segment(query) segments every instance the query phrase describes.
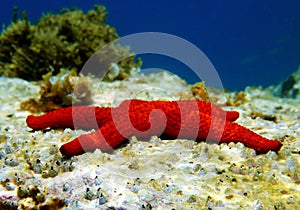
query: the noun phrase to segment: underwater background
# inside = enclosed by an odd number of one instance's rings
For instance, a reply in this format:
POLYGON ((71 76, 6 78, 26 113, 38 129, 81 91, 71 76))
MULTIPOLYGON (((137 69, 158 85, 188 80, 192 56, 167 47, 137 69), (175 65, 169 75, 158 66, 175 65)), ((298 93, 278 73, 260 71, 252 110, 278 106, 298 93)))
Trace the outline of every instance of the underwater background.
POLYGON ((88 0, 61 0, 45 1, 5 0, 0 5, 0 21, 2 29, 0 42, 0 209, 20 210, 27 209, 116 209, 120 210, 203 209, 300 209, 300 13, 300 0, 275 1, 239 0, 186 1, 88 0), (172 41, 175 36, 183 38, 202 50, 215 67, 222 81, 221 86, 213 69, 198 51, 172 41), (133 34, 135 43, 131 41, 132 53, 124 46, 107 44, 120 37, 125 38, 133 34), (191 72, 196 69, 203 78, 199 78, 191 72), (138 52, 153 52, 157 54, 135 54, 138 52), (168 71, 151 72, 162 68, 168 71), (182 63, 173 59, 178 57, 182 63), (141 69, 142 74, 135 74, 141 69), (216 80, 218 87, 213 86, 216 80))
MULTIPOLYGON (((131 0, 127 1, 107 0, 82 1, 78 0, 69 1, 63 0, 57 1, 39 1, 35 0, 29 1, 16 0, 12 1, 2 1, 0 9, 0 22, 5 28, 13 19, 13 6, 19 6, 19 12, 25 10, 30 21, 34 24, 42 14, 49 12, 57 13, 63 7, 69 8, 76 7, 86 12, 96 4, 104 5, 108 9, 107 23, 116 28, 120 37, 134 33, 151 31, 169 33, 188 40, 204 52, 214 65, 226 89, 235 90, 240 90, 250 85, 260 85, 265 87, 269 85, 276 84, 285 79, 300 66, 300 1, 294 0, 283 1, 275 0, 255 1, 251 0, 237 1, 239 0, 225 1, 220 0, 206 1, 193 0, 187 1, 175 1, 157 0, 147 1, 131 0)), ((191 83, 197 82, 199 79, 183 64, 170 58, 156 55, 139 55, 143 61, 143 68, 161 68, 177 74, 191 83)))

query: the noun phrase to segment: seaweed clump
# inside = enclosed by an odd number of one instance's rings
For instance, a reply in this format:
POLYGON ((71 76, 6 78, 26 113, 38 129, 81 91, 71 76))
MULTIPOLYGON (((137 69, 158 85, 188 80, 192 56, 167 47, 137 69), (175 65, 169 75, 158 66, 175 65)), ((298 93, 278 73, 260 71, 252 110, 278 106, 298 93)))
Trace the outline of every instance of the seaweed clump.
POLYGON ((251 114, 250 112, 250 117, 253 119, 260 118, 264 120, 271 121, 277 123, 278 123, 278 119, 276 115, 272 114, 267 114, 260 112, 259 112, 252 110, 251 114))
POLYGON ((203 101, 210 102, 209 94, 208 93, 207 88, 204 81, 200 82, 198 82, 191 86, 191 88, 190 88, 192 93, 195 98, 203 101))
POLYGON ((91 88, 91 82, 89 78, 82 76, 78 76, 74 69, 70 71, 63 69, 56 76, 52 76, 52 71, 43 76, 43 81, 39 81, 40 88, 39 95, 39 99, 30 99, 21 103, 20 108, 34 113, 39 112, 46 112, 66 106, 72 105, 85 105, 93 103, 91 88))
POLYGON ((247 98, 247 93, 246 93, 242 91, 234 93, 234 95, 230 95, 228 99, 227 100, 226 105, 229 106, 240 106, 249 102, 249 100, 247 98))
MULTIPOLYGON (((78 9, 62 9, 59 13, 55 14, 49 13, 42 16, 36 24, 31 24, 27 18, 26 13, 22 11, 22 18, 17 18, 15 9, 14 21, 2 32, 0 38, 0 75, 11 77, 18 77, 32 81, 41 80, 43 75, 51 71, 53 75, 59 74, 60 69, 73 69, 78 73, 81 69, 86 61, 100 48, 118 38, 115 28, 105 23, 107 12, 104 6, 95 5, 94 9, 90 10, 86 13, 78 9)), ((130 52, 129 48, 118 45, 112 45, 114 57, 126 58, 117 63, 119 68, 117 74, 114 70, 114 77, 108 76, 103 78, 109 80, 121 79, 125 78, 131 74, 132 69, 136 69, 141 66, 141 59, 135 59, 135 55, 130 52)))

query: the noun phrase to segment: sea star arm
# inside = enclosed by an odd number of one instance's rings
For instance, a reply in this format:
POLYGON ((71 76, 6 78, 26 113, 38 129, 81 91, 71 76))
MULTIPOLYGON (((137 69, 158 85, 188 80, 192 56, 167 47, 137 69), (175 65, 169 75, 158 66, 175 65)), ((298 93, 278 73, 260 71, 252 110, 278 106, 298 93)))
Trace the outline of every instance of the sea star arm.
POLYGON ((121 144, 126 138, 118 132, 118 131, 115 127, 113 121, 109 122, 103 126, 98 130, 89 134, 86 134, 82 135, 67 143, 62 145, 60 148, 60 151, 64 157, 71 157, 77 155, 87 152, 91 152, 98 148, 99 149, 103 152, 109 152, 115 147, 121 144))
POLYGON ((163 106, 168 106, 171 104, 179 104, 177 103, 184 104, 193 104, 193 103, 197 104, 199 112, 205 113, 210 115, 212 113, 212 109, 214 111, 216 115, 224 115, 228 121, 235 121, 239 116, 239 112, 235 111, 225 111, 219 107, 211 103, 199 100, 190 100, 170 101, 149 101, 134 99, 130 100, 128 100, 124 101, 121 105, 129 105, 131 109, 133 109, 144 103, 146 103, 154 108, 160 108, 163 106))
POLYGON ((157 103, 144 104, 137 107, 130 107, 129 117, 133 126, 129 126, 126 120, 126 115, 122 114, 127 109, 121 106, 117 111, 115 121, 109 121, 97 131, 90 134, 83 135, 64 145, 60 149, 62 154, 69 157, 80 154, 86 151, 92 151, 98 148, 103 151, 107 151, 119 145, 127 138, 133 135, 140 137, 148 137, 155 134, 159 135, 163 126, 164 117, 166 117, 166 126, 163 132, 175 138, 188 138, 204 140, 206 139, 218 143, 241 142, 246 146, 255 149, 259 153, 265 153, 271 150, 278 151, 282 145, 279 141, 266 139, 244 127, 232 122, 219 118, 213 118, 209 115, 192 108, 191 103, 187 102, 173 103, 161 103, 157 103), (153 116, 149 115, 155 109, 159 109, 164 112, 158 112, 153 116), (180 120, 180 116, 182 112, 188 114, 180 120), (151 122, 155 125, 151 128, 151 122))
POLYGON ((232 142, 236 143, 240 142, 244 144, 247 147, 252 148, 256 150, 257 154, 262 154, 266 153, 270 151, 279 151, 282 146, 281 142, 277 140, 270 140, 261 136, 250 130, 238 124, 233 122, 227 121, 224 127, 224 131, 221 138, 220 143, 228 143, 232 142))
POLYGON ((149 137, 155 135, 159 135, 163 132, 164 126, 161 124, 164 120, 164 113, 155 111, 153 115, 153 108, 150 104, 140 103, 140 101, 138 106, 125 107, 125 103, 118 108, 114 109, 114 118, 106 123, 96 131, 89 134, 82 135, 67 143, 61 146, 60 150, 63 155, 67 157, 72 157, 72 156, 81 154, 88 151, 93 151, 97 148, 104 152, 108 152, 119 145, 125 140, 131 136, 135 135, 141 138, 149 137), (133 111, 132 108, 140 107, 137 110, 133 111), (132 122, 132 125, 129 125, 128 119, 132 122), (131 111, 127 112, 127 108, 131 108, 131 111))
MULTIPOLYGON (((88 151, 93 151, 97 148, 104 152, 110 151, 115 147, 119 145, 127 138, 120 134, 118 130, 115 126, 113 122, 109 122, 97 131, 90 134, 86 134, 79 137, 61 146, 60 151, 64 156, 69 157, 81 154, 88 151)), ((218 143, 242 142, 246 147, 255 149, 258 154, 266 153, 271 150, 274 151, 278 151, 282 145, 279 141, 275 140, 270 140, 263 137, 238 124, 227 121, 225 124, 225 129, 218 143)), ((205 140, 203 137, 207 136, 208 132, 207 130, 202 128, 198 136, 198 139, 205 140)), ((212 135, 210 140, 215 141, 212 135)), ((128 136, 131 136, 132 133, 128 132, 128 136)), ((187 138, 190 136, 184 136, 187 138)))
MULTIPOLYGON (((27 117, 26 122, 28 126, 34 130, 42 130, 48 128, 75 128, 73 127, 84 129, 97 129, 103 125, 108 121, 111 120, 111 112, 112 108, 106 107, 82 106, 72 106, 63 108, 49 112, 43 115, 39 116, 35 116, 31 115, 27 117)), ((220 108, 209 103, 203 101, 198 100, 194 101, 181 101, 181 103, 187 103, 196 102, 198 106, 200 112, 206 113, 210 114, 213 108, 217 115, 224 114, 226 115, 226 119, 232 121, 236 120, 239 116, 239 113, 235 111, 225 111, 220 108)), ((138 109, 139 106, 146 103, 150 105, 147 106, 167 105, 171 103, 176 103, 178 102, 156 101, 147 101, 134 99, 132 100, 127 100, 121 103, 121 106, 130 106, 131 109, 138 109)))
POLYGON ((111 119, 111 108, 105 107, 83 106, 71 106, 69 107, 63 108, 49 112, 40 116, 35 116, 31 115, 27 117, 26 122, 28 126, 34 130, 42 130, 48 128, 70 128, 74 129, 74 127, 84 129, 97 129, 111 119))

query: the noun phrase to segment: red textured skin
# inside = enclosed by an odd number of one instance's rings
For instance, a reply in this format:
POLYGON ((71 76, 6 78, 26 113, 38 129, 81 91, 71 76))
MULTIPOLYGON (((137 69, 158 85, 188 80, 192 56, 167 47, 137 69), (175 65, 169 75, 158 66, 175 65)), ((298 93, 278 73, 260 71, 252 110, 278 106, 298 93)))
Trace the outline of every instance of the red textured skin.
POLYGON ((80 127, 86 129, 99 127, 98 131, 83 135, 61 146, 60 151, 64 156, 69 157, 83 153, 87 151, 92 151, 98 148, 104 151, 108 151, 119 145, 125 140, 131 136, 135 135, 139 138, 148 138, 154 135, 158 135, 165 134, 174 138, 181 138, 205 140, 206 139, 218 143, 241 142, 246 146, 254 149, 259 153, 265 153, 271 150, 278 151, 282 145, 279 141, 264 138, 244 127, 228 120, 235 120, 238 116, 238 112, 225 112, 221 108, 214 106, 209 103, 200 101, 176 101, 172 102, 158 101, 126 100, 120 106, 115 108, 73 107, 56 110, 37 117, 30 115, 27 119, 28 126, 34 129, 44 129, 48 127, 80 127))
MULTIPOLYGON (((48 128, 79 128, 88 130, 91 129, 97 129, 99 128, 108 121, 111 120, 111 112, 112 108, 108 107, 79 106, 71 106, 69 107, 63 108, 49 112, 41 116, 34 116, 32 115, 28 116, 26 122, 28 126, 34 130, 40 130, 48 128)), ((211 113, 211 106, 216 110, 216 115, 226 114, 226 119, 230 121, 234 121, 239 117, 239 113, 235 111, 229 111, 225 112, 222 109, 207 102, 199 101, 193 101, 196 102, 201 112, 207 113, 211 113)), ((130 103, 130 107, 135 107, 140 105, 144 103, 156 103, 156 101, 152 101, 151 102, 142 100, 133 99, 122 102, 121 106, 128 106, 130 103)), ((164 101, 157 101, 159 103, 164 104, 168 104, 172 102, 164 101)), ((187 103, 190 101, 182 101, 187 103)))
POLYGON ((97 129, 103 125, 107 121, 111 120, 111 108, 106 107, 78 106, 72 106, 63 108, 49 112, 43 115, 39 116, 35 116, 31 115, 27 117, 26 122, 28 126, 34 130, 40 130, 48 128, 70 128, 75 129, 73 128, 92 129, 97 129))

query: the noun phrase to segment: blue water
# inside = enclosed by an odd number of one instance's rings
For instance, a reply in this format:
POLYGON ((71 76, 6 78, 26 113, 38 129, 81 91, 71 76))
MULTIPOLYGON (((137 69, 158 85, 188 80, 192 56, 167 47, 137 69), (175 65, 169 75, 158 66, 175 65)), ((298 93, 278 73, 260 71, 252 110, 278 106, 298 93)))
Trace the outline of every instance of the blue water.
MULTIPOLYGON (((69 1, 65 0, 46 1, 34 0, 29 1, 16 0, 12 1, 2 1, 0 9, 0 23, 7 25, 12 19, 13 6, 18 4, 20 12, 25 9, 31 22, 37 21, 40 15, 48 11, 56 12, 63 7, 71 7, 75 6, 85 11, 89 10, 96 3, 105 5, 109 11, 107 22, 116 28, 119 35, 122 36, 137 32, 154 31, 168 33, 181 37, 191 42, 204 52, 214 65, 222 81, 225 88, 232 90, 240 90, 249 85, 260 85, 265 86, 278 83, 297 69, 300 64, 300 0, 294 0, 281 1, 277 0, 232 0, 228 1, 222 0, 203 1, 199 0, 180 1, 154 0, 150 1, 132 0, 125 1, 109 0, 88 1, 76 0, 69 1)), ((185 78, 188 82, 192 83, 198 80, 185 65, 172 59, 156 55, 143 55, 144 68, 155 67, 169 70, 185 78)))

